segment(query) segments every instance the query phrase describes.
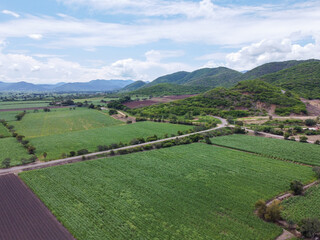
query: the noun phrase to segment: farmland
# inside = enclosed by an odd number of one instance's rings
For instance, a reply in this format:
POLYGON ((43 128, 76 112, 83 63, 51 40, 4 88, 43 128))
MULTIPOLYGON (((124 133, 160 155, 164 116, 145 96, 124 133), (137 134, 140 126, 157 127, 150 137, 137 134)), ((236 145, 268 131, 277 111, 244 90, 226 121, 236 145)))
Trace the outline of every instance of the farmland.
POLYGON ((7 137, 9 138, 1 138, 0 141, 0 162, 1 162, 6 158, 10 158, 11 160, 11 165, 17 165, 21 164, 21 158, 29 158, 30 156, 27 152, 27 150, 19 143, 18 143, 16 139, 12 137, 7 137))
POLYGON ((320 187, 319 185, 311 188, 307 190, 305 196, 296 196, 289 199, 283 202, 284 209, 283 212, 283 216, 286 220, 290 220, 296 223, 300 223, 302 219, 309 218, 320 218, 320 187))
POLYGON ((98 111, 90 109, 85 108, 76 108, 76 110, 69 110, 69 108, 64 109, 55 109, 50 112, 45 112, 41 111, 34 113, 26 114, 24 118, 20 121, 13 123, 17 132, 29 138, 37 137, 70 132, 98 128, 123 124, 123 123, 110 117, 108 114, 98 111))
POLYGON ((1 123, 0 125, 0 136, 4 137, 8 137, 11 136, 11 135, 7 129, 8 128, 5 128, 1 123))
POLYGON ((13 239, 34 240, 40 239, 53 240, 70 240, 74 239, 70 233, 58 222, 46 207, 23 183, 18 177, 12 174, 0 176, 0 203, 1 201, 0 210, 1 214, 0 223, 0 239, 7 240, 13 239))
POLYGON ((197 143, 190 145, 186 145, 92 161, 83 162, 21 173, 20 176, 72 234, 78 239, 157 239, 255 239, 273 239, 283 231, 276 225, 262 221, 253 214, 255 202, 259 199, 269 199, 282 192, 286 191, 291 181, 297 179, 307 184, 313 177, 312 170, 308 167, 233 150, 197 143))
POLYGON ((93 129, 87 130, 70 132, 34 138, 29 139, 32 145, 33 145, 37 148, 36 153, 38 157, 44 152, 48 152, 47 160, 61 158, 62 152, 67 154, 71 151, 76 151, 85 148, 91 151, 97 151, 97 145, 109 145, 113 143, 129 143, 133 138, 153 136, 155 134, 159 137, 164 137, 165 133, 169 135, 173 134, 177 134, 178 130, 183 131, 190 129, 192 126, 170 124, 166 123, 146 122, 139 122, 133 124, 113 126, 93 129))
POLYGON ((320 148, 318 145, 288 141, 274 139, 268 138, 258 137, 243 135, 230 135, 232 136, 227 136, 215 138, 211 139, 212 143, 219 145, 252 152, 272 157, 275 157, 301 163, 320 166, 320 148))
POLYGON ((49 105, 49 102, 47 101, 13 101, 9 102, 0 102, 0 109, 18 109, 23 108, 40 107, 45 107, 49 105))

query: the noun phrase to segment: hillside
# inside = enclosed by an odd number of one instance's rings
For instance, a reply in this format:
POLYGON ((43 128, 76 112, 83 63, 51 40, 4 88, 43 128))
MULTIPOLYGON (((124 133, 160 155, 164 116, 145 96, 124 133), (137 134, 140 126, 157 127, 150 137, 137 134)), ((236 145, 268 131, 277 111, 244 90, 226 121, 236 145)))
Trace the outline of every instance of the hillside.
POLYGON ((306 107, 297 96, 288 91, 286 93, 282 93, 281 89, 259 80, 249 80, 238 83, 235 87, 228 89, 222 87, 214 89, 194 97, 169 103, 156 105, 139 109, 129 110, 137 116, 146 117, 168 118, 174 115, 179 116, 191 115, 196 116, 202 114, 219 115, 225 117, 229 116, 238 117, 253 115, 265 115, 274 108, 275 113, 279 115, 288 115, 292 113, 298 114, 302 114, 306 113, 306 107))
POLYGON ((190 73, 188 72, 179 72, 158 78, 145 86, 147 87, 156 85, 160 83, 167 83, 183 85, 208 87, 212 88, 220 86, 229 87, 236 83, 232 80, 239 77, 243 74, 234 70, 223 67, 216 68, 205 68, 194 71, 190 73))
POLYGON ((193 86, 188 86, 173 84, 166 83, 162 83, 156 85, 147 87, 147 84, 146 86, 139 89, 131 92, 126 95, 130 95, 149 96, 159 96, 174 95, 195 94, 196 94, 207 91, 205 87, 193 86))
POLYGON ((274 73, 300 64, 303 63, 313 62, 318 60, 311 59, 309 60, 303 60, 299 61, 293 60, 289 61, 277 62, 272 62, 264 64, 244 73, 242 76, 237 79, 237 81, 248 80, 250 80, 258 78, 268 74, 274 73))
POLYGON ((136 90, 146 85, 147 83, 143 81, 136 81, 126 86, 119 91, 121 92, 128 92, 136 90))
POLYGON ((275 73, 262 76, 260 79, 271 84, 282 88, 286 90, 294 91, 302 97, 310 99, 320 99, 320 61, 311 61, 313 62, 308 62, 297 65, 287 69, 285 69, 275 73))

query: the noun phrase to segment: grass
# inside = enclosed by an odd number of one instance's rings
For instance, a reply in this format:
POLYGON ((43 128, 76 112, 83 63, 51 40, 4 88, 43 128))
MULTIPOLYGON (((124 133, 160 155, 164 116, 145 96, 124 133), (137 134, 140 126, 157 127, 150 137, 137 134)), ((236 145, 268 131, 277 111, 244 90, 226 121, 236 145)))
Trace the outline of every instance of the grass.
POLYGON ((76 131, 92 129, 123 124, 121 121, 116 120, 112 118, 107 114, 95 110, 84 108, 76 108, 76 110, 69 110, 69 107, 64 109, 55 109, 48 112, 38 111, 40 112, 34 113, 26 114, 22 120, 14 123, 15 128, 18 133, 25 136, 30 139, 31 138, 39 137, 44 136, 55 134, 66 133, 76 131))
MULTIPOLYGON (((0 119, 3 119, 8 122, 16 121, 16 120, 15 116, 23 111, 7 111, 5 112, 0 112, 0 119)), ((25 111, 28 112, 32 112, 30 111, 25 111)))
POLYGON ((297 162, 307 164, 320 166, 320 147, 314 144, 310 144, 297 142, 274 139, 270 138, 258 137, 243 135, 232 135, 230 136, 226 136, 214 138, 211 139, 212 143, 219 145, 252 152, 269 156, 297 162))
POLYGON ((6 137, 10 137, 11 135, 9 131, 8 131, 6 127, 4 127, 0 122, 0 136, 6 137))
POLYGON ((320 186, 318 185, 307 190, 306 195, 304 196, 295 196, 283 202, 284 209, 282 214, 285 219, 289 221, 290 220, 294 222, 299 224, 303 219, 308 218, 316 218, 320 219, 320 186))
POLYGON ((272 239, 281 234, 282 229, 274 224, 266 223, 253 214, 255 202, 260 199, 269 199, 282 192, 287 190, 292 180, 297 179, 306 183, 312 179, 312 170, 308 167, 228 149, 199 143, 114 157, 106 159, 89 161, 21 173, 20 176, 76 238, 80 240, 101 239, 210 239, 221 240, 234 239, 261 240, 272 239))
POLYGON ((47 136, 28 139, 32 145, 36 147, 36 153, 38 157, 47 151, 47 160, 61 158, 62 152, 67 154, 71 151, 76 151, 85 148, 92 152, 97 150, 97 145, 109 145, 113 143, 120 143, 118 142, 129 143, 134 138, 151 136, 155 134, 159 137, 164 137, 165 134, 177 134, 178 130, 184 131, 190 129, 191 126, 151 122, 138 122, 138 123, 100 128, 82 131, 68 132, 47 136))
POLYGON ((14 101, 10 102, 0 102, 0 109, 13 109, 24 108, 41 107, 45 107, 49 105, 49 102, 43 101, 14 101))
MULTIPOLYGON (((21 159, 24 158, 28 159, 30 156, 27 152, 27 150, 19 143, 18 143, 16 139, 12 137, 7 137, 9 138, 4 138, 0 139, 0 160, 2 164, 2 162, 4 159, 9 158, 11 159, 11 166, 20 165, 21 163, 21 159)), ((0 166, 1 168, 2 166, 0 164, 0 166)))

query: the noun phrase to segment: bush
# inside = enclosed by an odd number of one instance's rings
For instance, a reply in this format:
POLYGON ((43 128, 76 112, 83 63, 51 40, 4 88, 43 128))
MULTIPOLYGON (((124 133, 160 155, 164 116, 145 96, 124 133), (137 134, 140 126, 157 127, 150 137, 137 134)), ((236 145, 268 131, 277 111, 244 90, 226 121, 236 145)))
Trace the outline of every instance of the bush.
POLYGON ((320 167, 313 167, 313 171, 314 171, 318 179, 320 179, 320 167))
POLYGON ((258 216, 263 219, 267 221, 275 222, 281 219, 281 214, 282 206, 280 205, 280 201, 278 200, 273 201, 269 206, 267 206, 265 201, 264 200, 260 200, 256 202, 255 206, 257 213, 258 216))
POLYGON ((309 218, 308 219, 304 219, 302 220, 300 230, 303 236, 307 238, 311 238, 314 239, 317 233, 320 233, 320 222, 318 219, 312 218, 314 219, 309 218))
POLYGON ((5 168, 9 168, 11 163, 11 159, 9 158, 5 158, 2 162, 2 167, 5 168))
POLYGON ((29 146, 28 149, 29 154, 34 154, 36 149, 34 146, 29 146))
POLYGON ((257 214, 259 217, 264 219, 264 214, 265 216, 267 205, 266 207, 266 202, 264 200, 260 200, 255 203, 255 208, 257 212, 257 214))
POLYGON ((305 121, 305 125, 308 126, 310 126, 311 127, 316 125, 317 123, 315 120, 311 119, 306 119, 305 121))
POLYGON ((70 151, 69 156, 72 157, 76 155, 75 151, 70 151))
POLYGON ((148 145, 144 145, 143 148, 145 150, 149 150, 153 149, 153 146, 149 144, 148 145))
POLYGON ((131 124, 132 122, 132 120, 127 120, 126 122, 127 124, 131 124))
POLYGON ((110 109, 109 111, 109 115, 113 115, 118 114, 117 110, 113 109, 110 109))
POLYGON ((303 192, 303 185, 300 181, 294 180, 296 181, 291 182, 290 186, 290 190, 293 191, 294 195, 301 195, 303 192))
POLYGON ((313 143, 319 145, 320 145, 320 140, 317 140, 313 143))
POLYGON ((88 153, 90 152, 86 149, 82 149, 77 151, 77 155, 83 155, 88 153))
POLYGON ((99 145, 97 148, 99 152, 108 150, 108 146, 104 145, 99 145))
POLYGON ((306 136, 301 136, 299 141, 305 143, 307 143, 308 139, 306 136))

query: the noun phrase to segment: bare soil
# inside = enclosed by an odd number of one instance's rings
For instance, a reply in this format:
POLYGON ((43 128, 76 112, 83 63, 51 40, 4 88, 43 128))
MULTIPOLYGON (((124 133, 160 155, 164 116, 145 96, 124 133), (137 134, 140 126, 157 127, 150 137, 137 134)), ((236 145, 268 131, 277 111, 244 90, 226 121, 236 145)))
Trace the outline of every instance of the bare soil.
POLYGON ((44 240, 42 239, 51 240, 71 240, 75 238, 69 233, 36 196, 18 177, 13 174, 8 174, 0 177, 0 212, 1 216, 0 221, 0 239, 7 240, 13 239, 16 240, 44 240))

